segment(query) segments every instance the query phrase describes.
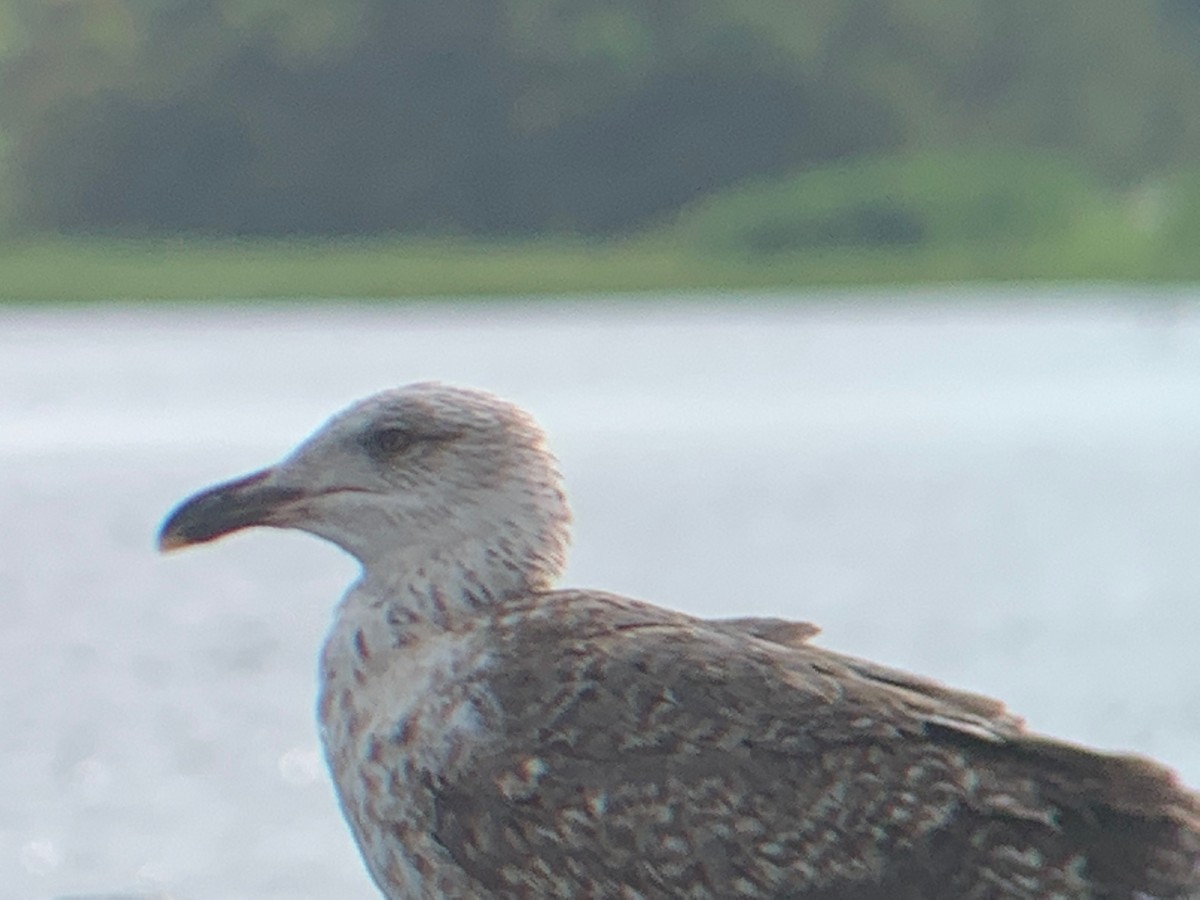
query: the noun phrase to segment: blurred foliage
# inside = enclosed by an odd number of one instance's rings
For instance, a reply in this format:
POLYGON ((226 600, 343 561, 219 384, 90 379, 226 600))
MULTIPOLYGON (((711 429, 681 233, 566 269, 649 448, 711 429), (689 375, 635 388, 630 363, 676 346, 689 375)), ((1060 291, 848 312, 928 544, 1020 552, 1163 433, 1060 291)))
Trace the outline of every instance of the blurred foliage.
POLYGON ((831 167, 733 190, 701 201, 681 214, 674 229, 684 243, 728 254, 763 256, 851 247, 892 248, 1022 244, 1066 234, 1102 208, 1099 189, 1066 160, 992 151, 864 160, 850 167, 831 167))
POLYGON ((678 209, 731 186, 777 178, 774 189, 749 190, 723 213, 744 224, 692 224, 707 239, 784 249, 857 240, 878 244, 995 238, 1006 227, 1054 229, 1072 221, 1091 180, 1107 189, 1133 189, 1200 162, 1200 4, 1194 0, 898 0, 659 0, 650 4, 617 0, 8 0, 0 0, 0 195, 11 229, 21 232, 249 235, 342 235, 399 232, 450 235, 623 234, 667 223, 678 209), (1023 149, 1026 153, 952 164, 936 154, 980 146, 1023 149), (832 163, 885 157, 897 159, 857 168, 862 185, 827 168, 832 163), (1005 179, 1021 180, 1020 189, 1004 194, 1005 179), (755 203, 766 218, 754 231, 755 203))
POLYGON ((363 238, 26 238, 0 243, 0 302, 128 299, 373 298, 615 293, 652 291, 780 289, 836 285, 1071 279, 1150 282, 1200 280, 1200 255, 1194 251, 1200 228, 1200 165, 1130 190, 1114 190, 1084 176, 1062 159, 982 152, 974 154, 932 154, 831 165, 796 176, 763 181, 691 204, 672 222, 625 239, 417 239, 394 234, 363 238))

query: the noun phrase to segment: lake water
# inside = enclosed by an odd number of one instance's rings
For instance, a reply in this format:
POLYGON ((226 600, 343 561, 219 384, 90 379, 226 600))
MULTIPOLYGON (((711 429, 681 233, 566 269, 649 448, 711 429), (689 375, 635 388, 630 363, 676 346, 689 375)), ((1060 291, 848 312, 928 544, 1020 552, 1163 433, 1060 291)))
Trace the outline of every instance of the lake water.
POLYGON ((195 489, 271 462, 345 403, 382 388, 428 377, 490 388, 531 408, 551 433, 573 496, 578 527, 569 583, 611 589, 702 615, 776 614, 820 623, 825 644, 1003 698, 1035 728, 1075 740, 1157 756, 1200 785, 1200 307, 1193 294, 1005 291, 963 297, 949 291, 879 296, 681 298, 659 302, 483 303, 389 306, 90 308, 0 313, 0 894, 16 898, 127 891, 192 899, 373 898, 324 772, 314 731, 315 657, 333 604, 356 570, 337 550, 302 535, 257 531, 165 559, 153 552, 153 533, 168 507, 195 489))

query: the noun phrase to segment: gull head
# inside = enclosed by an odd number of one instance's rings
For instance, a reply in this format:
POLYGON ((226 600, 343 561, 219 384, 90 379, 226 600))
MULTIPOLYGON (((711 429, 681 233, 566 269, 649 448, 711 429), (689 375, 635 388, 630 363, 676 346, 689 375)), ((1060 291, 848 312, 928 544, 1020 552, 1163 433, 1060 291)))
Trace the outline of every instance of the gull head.
POLYGON ((433 383, 419 383, 374 395, 337 414, 280 463, 252 474, 205 490, 184 501, 167 518, 159 533, 159 548, 169 550, 209 541, 254 525, 298 529, 325 538, 359 559, 367 570, 387 565, 458 566, 489 588, 488 577, 501 580, 496 590, 542 590, 552 585, 564 565, 570 517, 554 459, 546 447, 542 431, 527 413, 490 393, 433 383))

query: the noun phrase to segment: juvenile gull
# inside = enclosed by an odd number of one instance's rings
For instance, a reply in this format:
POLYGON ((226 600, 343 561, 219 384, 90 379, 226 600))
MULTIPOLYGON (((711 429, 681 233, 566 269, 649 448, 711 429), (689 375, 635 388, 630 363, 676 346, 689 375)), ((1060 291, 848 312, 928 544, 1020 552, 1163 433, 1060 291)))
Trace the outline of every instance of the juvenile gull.
POLYGON ((564 565, 570 516, 554 460, 530 415, 488 393, 426 383, 378 394, 338 414, 277 466, 197 494, 171 513, 159 535, 163 550, 204 542, 252 525, 298 528, 336 543, 362 563, 362 575, 339 604, 321 661, 320 729, 339 799, 371 875, 387 898, 532 897, 842 898, 846 900, 1200 897, 1200 799, 1154 761, 1095 752, 1028 733, 1000 703, 811 645, 815 627, 773 619, 703 620, 603 592, 554 588, 564 565))

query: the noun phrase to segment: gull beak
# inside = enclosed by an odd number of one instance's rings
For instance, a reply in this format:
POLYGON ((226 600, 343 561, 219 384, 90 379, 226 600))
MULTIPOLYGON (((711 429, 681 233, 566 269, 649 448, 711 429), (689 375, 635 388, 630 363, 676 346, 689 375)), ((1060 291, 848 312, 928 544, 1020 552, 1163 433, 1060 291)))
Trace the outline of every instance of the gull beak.
POLYGON ((167 552, 191 545, 210 541, 244 528, 261 525, 287 525, 284 511, 293 503, 307 495, 302 489, 273 484, 274 469, 269 468, 245 477, 210 488, 187 499, 172 511, 158 532, 159 551, 167 552))

